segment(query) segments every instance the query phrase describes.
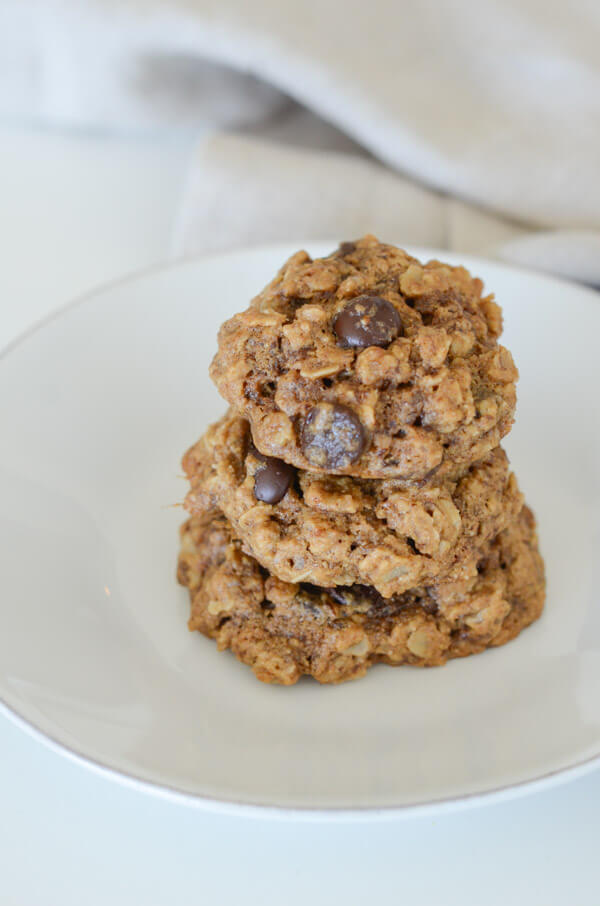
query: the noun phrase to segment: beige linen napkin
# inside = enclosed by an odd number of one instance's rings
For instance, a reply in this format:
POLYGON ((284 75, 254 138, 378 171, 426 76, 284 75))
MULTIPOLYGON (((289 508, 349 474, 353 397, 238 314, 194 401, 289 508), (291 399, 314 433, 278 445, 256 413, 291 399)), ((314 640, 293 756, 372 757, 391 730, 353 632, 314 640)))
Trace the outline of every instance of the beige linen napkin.
POLYGON ((218 134, 202 142, 195 156, 174 233, 173 255, 192 254, 272 241, 299 240, 306 238, 347 239, 371 232, 392 242, 408 245, 423 245, 500 258, 513 263, 555 273, 592 284, 600 284, 600 232, 571 230, 535 231, 533 225, 502 218, 458 200, 436 193, 381 166, 375 161, 347 153, 309 150, 238 135, 218 134))
POLYGON ((368 0, 302 0, 43 0, 4 0, 0 8, 0 112, 81 126, 177 128, 254 124, 255 135, 287 111, 286 94, 342 132, 380 161, 380 174, 360 157, 354 164, 322 152, 317 131, 299 144, 314 146, 292 160, 290 151, 256 145, 246 138, 234 150, 233 139, 210 140, 198 154, 177 233, 178 251, 274 237, 276 222, 289 235, 359 232, 376 227, 382 235, 456 246, 489 252, 600 283, 600 53, 600 5, 594 0, 574 0, 568 5, 550 0, 368 0), (193 205, 212 204, 213 227, 193 205), (201 181, 205 179, 219 187, 219 204, 201 181), (258 164, 261 156, 269 160, 270 184, 258 164), (442 199, 459 198, 463 206, 442 199))

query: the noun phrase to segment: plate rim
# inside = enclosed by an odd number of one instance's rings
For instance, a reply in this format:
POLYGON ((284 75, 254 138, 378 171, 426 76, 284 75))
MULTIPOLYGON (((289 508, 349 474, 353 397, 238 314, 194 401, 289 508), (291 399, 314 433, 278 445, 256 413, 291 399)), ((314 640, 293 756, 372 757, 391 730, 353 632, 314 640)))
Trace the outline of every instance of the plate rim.
POLYGON ((199 810, 237 817, 272 818, 284 820, 326 821, 335 822, 353 820, 367 821, 427 816, 441 814, 510 801, 555 787, 587 775, 598 769, 600 762, 600 754, 529 779, 508 784, 484 791, 445 797, 402 805, 395 804, 380 806, 323 806, 281 805, 239 800, 186 791, 165 783, 145 779, 122 769, 113 767, 59 740, 21 715, 0 697, 0 714, 28 735, 42 744, 52 752, 104 779, 118 783, 121 787, 152 795, 171 803, 190 806, 199 810))
MULTIPOLYGON (((397 819, 450 812, 515 799, 554 787, 586 775, 600 768, 600 753, 528 779, 502 785, 488 790, 438 798, 414 803, 371 806, 323 806, 281 805, 234 799, 187 791, 166 783, 147 779, 99 760, 60 740, 23 715, 5 700, 0 691, 0 715, 53 752, 101 777, 138 792, 154 795, 171 802, 221 814, 243 817, 330 821, 397 819)), ((339 244, 337 240, 315 239, 264 243, 199 254, 190 254, 135 270, 99 284, 56 307, 21 331, 0 349, 0 380, 2 364, 14 351, 47 326, 72 311, 109 293, 150 277, 217 259, 264 253, 290 254, 292 249, 329 245, 334 248, 339 244)), ((599 292, 590 286, 540 271, 477 255, 412 244, 407 244, 407 250, 421 258, 444 260, 464 264, 471 270, 488 267, 574 290, 599 304, 599 292)))

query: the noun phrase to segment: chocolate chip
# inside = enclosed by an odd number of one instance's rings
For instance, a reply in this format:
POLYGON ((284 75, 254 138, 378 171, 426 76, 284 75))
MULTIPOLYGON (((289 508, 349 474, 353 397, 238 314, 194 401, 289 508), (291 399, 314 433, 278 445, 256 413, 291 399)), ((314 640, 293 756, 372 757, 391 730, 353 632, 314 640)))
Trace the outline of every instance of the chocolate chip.
POLYGON ((343 469, 359 459, 366 446, 366 438, 364 429, 356 413, 347 406, 324 402, 320 402, 310 410, 303 424, 300 438, 303 451, 310 464, 323 469, 343 469))
POLYGON ((294 467, 276 458, 265 457, 260 454, 257 458, 263 463, 255 473, 254 494, 256 499, 269 504, 275 504, 282 500, 294 479, 296 472, 294 467))
POLYGON ((360 348, 371 346, 386 347, 400 334, 402 326, 398 313, 391 303, 379 296, 371 295, 361 295, 350 301, 336 316, 333 322, 333 328, 338 340, 338 345, 347 348, 351 347, 360 348))
POLYGON ((352 253, 356 250, 356 243, 349 241, 344 242, 340 243, 338 251, 341 256, 348 255, 352 253))

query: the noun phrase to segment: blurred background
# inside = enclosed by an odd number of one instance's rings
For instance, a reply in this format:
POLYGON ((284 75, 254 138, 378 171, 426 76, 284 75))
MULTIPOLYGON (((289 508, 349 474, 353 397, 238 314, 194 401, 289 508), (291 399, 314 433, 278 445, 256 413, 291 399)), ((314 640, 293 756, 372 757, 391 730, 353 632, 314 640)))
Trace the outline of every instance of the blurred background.
POLYGON ((371 230, 387 240, 483 254, 600 285, 600 5, 594 0, 578 0, 566 6, 549 0, 369 0, 302 0, 34 0, 0 0, 0 185, 5 253, 0 292, 4 301, 19 294, 18 313, 11 303, 10 329, 18 330, 53 305, 91 285, 166 258, 273 240, 353 237, 371 230))
MULTIPOLYGON (((127 273, 186 256, 277 240, 349 239, 370 231, 387 241, 479 254, 600 286, 600 2, 589 0, 301 0, 0 0, 0 347, 69 299, 127 273)), ((1 718, 0 727, 2 821, 0 825, 0 898, 3 904, 137 903, 250 902, 362 901, 398 889, 413 903, 564 903, 577 889, 593 903, 598 879, 594 849, 600 779, 595 776, 524 800, 457 814, 377 826, 299 827, 212 816, 126 790, 59 757, 1 718)))

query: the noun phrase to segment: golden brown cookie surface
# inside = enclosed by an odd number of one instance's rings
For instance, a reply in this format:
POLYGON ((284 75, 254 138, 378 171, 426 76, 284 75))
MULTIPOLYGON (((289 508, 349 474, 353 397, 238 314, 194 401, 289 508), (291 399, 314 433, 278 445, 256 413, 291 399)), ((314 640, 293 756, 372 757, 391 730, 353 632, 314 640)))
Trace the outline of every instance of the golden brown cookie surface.
POLYGON ((296 253, 246 310, 224 323, 219 335, 219 350, 211 365, 211 375, 222 395, 251 423, 255 445, 263 453, 304 469, 364 477, 400 477, 411 481, 440 476, 485 457, 511 428, 516 401, 515 384, 518 375, 509 351, 497 343, 502 327, 500 310, 490 297, 482 297, 482 284, 464 269, 433 262, 423 265, 399 249, 366 236, 355 243, 345 243, 331 256, 313 261, 305 252, 296 253))
POLYGON ((533 515, 525 506, 516 520, 490 543, 477 564, 477 573, 469 579, 416 589, 385 601, 374 589, 362 586, 320 589, 310 585, 285 583, 268 575, 256 560, 243 552, 241 543, 233 539, 228 522, 222 515, 208 512, 189 520, 182 528, 178 578, 190 590, 191 604, 189 627, 215 639, 220 649, 230 648, 263 681, 291 685, 305 673, 324 683, 334 683, 363 676, 369 667, 379 662, 433 666, 445 663, 449 658, 467 656, 507 642, 542 614, 545 593, 544 568, 538 549, 533 515))
POLYGON ((386 598, 441 578, 450 573, 465 575, 474 569, 482 547, 518 514, 523 501, 503 450, 499 448, 452 480, 435 485, 407 487, 396 479, 360 479, 298 470, 260 455, 252 444, 249 426, 244 418, 229 413, 211 427, 184 457, 183 465, 191 486, 186 503, 191 514, 216 508, 228 518, 234 535, 244 542, 246 550, 277 578, 289 582, 306 582, 320 586, 361 584, 373 586, 386 598))

